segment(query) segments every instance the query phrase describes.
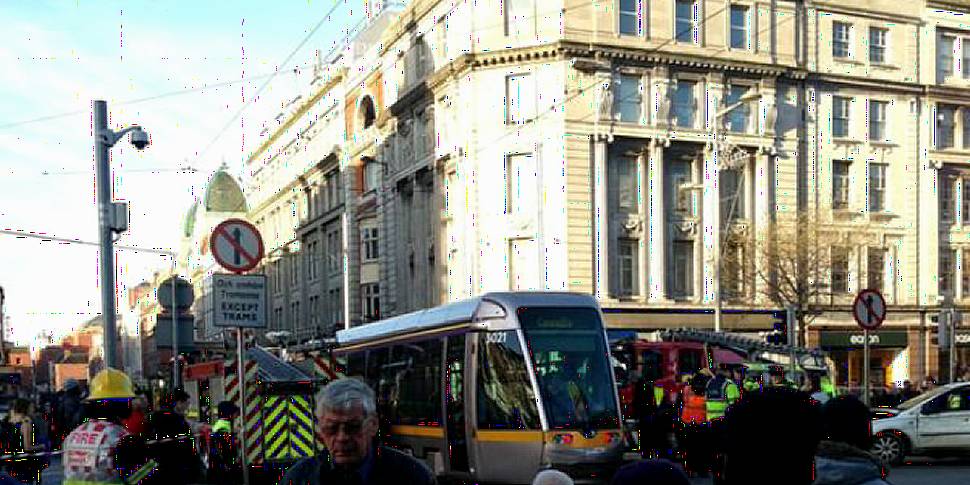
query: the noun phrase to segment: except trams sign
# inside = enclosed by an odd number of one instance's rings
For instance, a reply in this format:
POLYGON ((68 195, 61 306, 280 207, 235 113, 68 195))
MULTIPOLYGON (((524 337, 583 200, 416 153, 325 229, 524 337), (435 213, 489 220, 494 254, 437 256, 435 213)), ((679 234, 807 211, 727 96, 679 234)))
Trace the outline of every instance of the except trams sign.
POLYGON ((265 275, 244 275, 212 274, 211 279, 212 309, 213 325, 217 327, 232 327, 263 328, 267 327, 266 318, 266 280, 265 275))

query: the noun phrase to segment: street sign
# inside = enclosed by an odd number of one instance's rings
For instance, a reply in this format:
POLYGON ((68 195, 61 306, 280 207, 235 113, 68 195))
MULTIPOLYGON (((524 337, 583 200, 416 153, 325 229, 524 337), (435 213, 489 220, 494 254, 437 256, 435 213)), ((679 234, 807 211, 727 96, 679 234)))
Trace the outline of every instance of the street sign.
POLYGON ((866 330, 875 330, 882 324, 886 316, 886 306, 885 299, 877 290, 867 289, 859 292, 854 301, 853 306, 853 315, 859 326, 866 330))
POLYGON ((256 267, 264 256, 263 242, 258 231, 252 224, 240 219, 228 219, 216 226, 210 238, 210 249, 213 256, 220 265, 230 271, 237 273, 243 273, 256 267))
POLYGON ((213 327, 264 328, 267 326, 266 287, 266 280, 265 275, 245 275, 213 274, 211 278, 212 314, 213 327))

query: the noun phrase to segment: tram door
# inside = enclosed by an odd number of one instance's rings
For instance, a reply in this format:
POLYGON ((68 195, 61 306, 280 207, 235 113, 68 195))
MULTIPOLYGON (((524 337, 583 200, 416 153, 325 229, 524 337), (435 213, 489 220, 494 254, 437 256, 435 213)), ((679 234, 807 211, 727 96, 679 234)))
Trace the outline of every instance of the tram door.
POLYGON ((466 334, 450 336, 447 338, 445 384, 446 432, 447 430, 449 470, 453 472, 465 473, 469 472, 468 453, 468 446, 466 434, 465 397, 465 362, 466 334))

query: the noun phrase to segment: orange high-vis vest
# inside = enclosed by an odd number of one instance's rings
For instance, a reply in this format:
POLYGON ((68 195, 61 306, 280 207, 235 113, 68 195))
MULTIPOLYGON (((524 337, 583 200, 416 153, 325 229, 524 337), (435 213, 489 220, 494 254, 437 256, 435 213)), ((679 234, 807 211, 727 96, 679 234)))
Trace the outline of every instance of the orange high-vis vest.
POLYGON ((684 392, 685 399, 681 417, 682 423, 701 423, 705 422, 707 413, 706 408, 706 400, 703 394, 699 395, 694 393, 691 388, 686 388, 684 392))

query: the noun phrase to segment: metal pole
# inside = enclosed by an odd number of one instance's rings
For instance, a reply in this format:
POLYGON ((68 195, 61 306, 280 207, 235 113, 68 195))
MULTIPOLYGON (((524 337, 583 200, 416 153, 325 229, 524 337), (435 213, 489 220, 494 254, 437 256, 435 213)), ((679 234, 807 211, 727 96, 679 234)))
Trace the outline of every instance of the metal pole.
POLYGON ((957 381, 956 368, 956 361, 955 348, 956 334, 958 318, 958 313, 956 309, 950 309, 950 316, 948 324, 950 325, 949 354, 949 374, 950 378, 948 382, 952 383, 957 381))
POLYGON ((714 285, 715 313, 714 331, 719 333, 722 329, 721 273, 721 196, 720 192, 719 167, 720 163, 718 149, 718 117, 715 115, 713 130, 713 150, 712 155, 714 159, 713 181, 715 194, 714 195, 715 206, 714 209, 714 230, 713 250, 715 259, 714 285))
POLYGON ((115 364, 116 347, 116 317, 113 245, 111 225, 111 200, 109 142, 104 136, 108 129, 106 101, 96 99, 93 106, 95 144, 96 197, 99 214, 99 232, 101 256, 100 261, 100 276, 102 307, 104 359, 105 367, 111 367, 115 364))
POLYGON ((790 347, 789 351, 790 363, 790 371, 793 379, 795 377, 796 365, 796 347, 798 344, 798 338, 796 324, 795 306, 789 305, 786 309, 788 341, 790 347))
POLYGON ((3 287, 0 285, 0 365, 6 365, 5 338, 5 330, 4 311, 5 295, 3 287))
POLYGON ((869 376, 870 372, 869 365, 869 356, 870 352, 869 337, 869 330, 864 328, 864 353, 863 378, 864 382, 863 387, 863 403, 869 406, 870 402, 869 396, 870 388, 869 376))
POLYGON ((173 345, 173 366, 172 370, 173 374, 173 389, 178 389, 180 385, 179 345, 179 319, 180 313, 178 309, 177 295, 176 290, 177 265, 175 257, 173 255, 173 266, 171 279, 172 305, 173 345))
POLYGON ((249 480, 248 467, 246 449, 246 427, 245 423, 246 409, 246 383, 244 365, 244 355, 243 330, 241 326, 237 330, 237 373, 239 381, 240 395, 240 446, 243 480, 243 485, 249 485, 249 480))

